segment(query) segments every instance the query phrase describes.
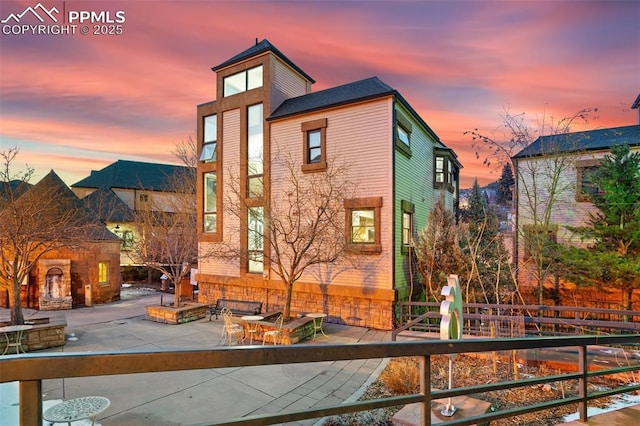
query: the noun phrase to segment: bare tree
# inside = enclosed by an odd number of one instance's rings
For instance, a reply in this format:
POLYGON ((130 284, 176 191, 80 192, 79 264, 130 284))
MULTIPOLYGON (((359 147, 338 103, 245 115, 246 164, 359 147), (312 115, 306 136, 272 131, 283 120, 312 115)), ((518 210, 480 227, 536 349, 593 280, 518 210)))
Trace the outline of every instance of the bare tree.
POLYGON ((263 264, 282 280, 286 289, 286 298, 283 316, 289 319, 294 285, 310 267, 317 265, 337 264, 344 262, 348 239, 345 235, 345 214, 344 201, 354 197, 356 185, 348 179, 348 164, 328 160, 326 170, 308 174, 301 174, 301 164, 290 154, 273 155, 276 160, 271 166, 271 170, 278 170, 278 175, 272 174, 271 186, 274 194, 279 194, 269 208, 259 209, 251 208, 242 192, 239 178, 230 171, 231 182, 226 186, 224 208, 225 213, 236 216, 240 229, 235 230, 234 238, 230 238, 217 249, 218 256, 236 259, 247 262, 253 258, 250 248, 264 247, 263 264), (246 238, 256 240, 246 245, 238 244, 240 235, 252 219, 262 223, 261 227, 252 227, 246 238))
POLYGON ((134 262, 142 264, 167 276, 168 281, 174 283, 175 298, 174 307, 180 306, 181 282, 190 274, 190 266, 198 260, 198 247, 196 201, 195 139, 189 136, 187 139, 176 144, 172 153, 186 165, 169 176, 164 177, 168 194, 157 195, 135 211, 135 221, 138 227, 129 255, 134 262))
POLYGON ((567 135, 573 125, 588 122, 595 117, 596 109, 583 109, 569 117, 557 120, 552 117, 543 117, 536 128, 531 127, 524 114, 513 115, 507 111, 501 116, 503 124, 488 136, 475 129, 464 133, 471 136, 478 158, 483 150, 485 154, 484 165, 501 169, 504 165, 510 163, 516 175, 516 197, 518 208, 517 215, 519 240, 523 242, 526 256, 529 261, 520 264, 536 283, 539 304, 543 304, 544 292, 544 283, 548 278, 556 265, 553 250, 553 240, 558 227, 552 220, 552 213, 557 204, 563 202, 574 191, 575 183, 564 179, 566 173, 573 168, 576 156, 559 155, 568 150, 577 153, 580 149, 580 140, 570 140, 565 136, 560 143, 558 138, 542 138, 544 136, 567 135), (539 145, 529 152, 525 150, 537 140, 539 145))
POLYGON ((442 287, 447 283, 448 274, 469 275, 463 270, 466 262, 460 249, 457 229, 453 213, 445 207, 444 197, 440 197, 430 212, 426 226, 419 232, 415 252, 418 269, 422 275, 424 288, 427 297, 439 302, 442 287))
POLYGON ((0 198, 0 288, 8 292, 12 324, 22 324, 24 320, 20 300, 20 290, 22 283, 27 282, 30 272, 45 254, 62 249, 79 249, 88 241, 96 240, 107 231, 103 224, 94 218, 91 212, 84 208, 72 191, 52 171, 35 186, 31 187, 29 183, 34 171, 28 165, 23 172, 13 173, 12 166, 19 152, 16 147, 5 151, 0 151, 0 156, 3 161, 0 172, 0 184, 4 185, 0 198))

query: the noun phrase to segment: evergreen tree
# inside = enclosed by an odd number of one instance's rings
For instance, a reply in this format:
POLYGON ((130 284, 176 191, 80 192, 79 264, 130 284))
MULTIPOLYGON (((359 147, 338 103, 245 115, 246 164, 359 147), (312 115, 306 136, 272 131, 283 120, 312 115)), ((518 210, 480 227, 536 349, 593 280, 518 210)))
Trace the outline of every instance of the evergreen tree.
POLYGON ((598 212, 590 215, 587 226, 568 228, 585 239, 589 239, 593 244, 586 248, 564 247, 562 254, 563 267, 561 272, 565 277, 573 280, 582 285, 603 285, 616 288, 621 291, 623 309, 631 310, 633 290, 640 288, 640 152, 631 153, 627 145, 611 147, 611 155, 607 155, 595 173, 595 181, 600 189, 591 199, 598 212))
POLYGON ((510 205, 512 201, 513 197, 512 192, 512 188, 515 183, 514 177, 510 163, 505 163, 503 167, 502 173, 500 178, 498 182, 497 199, 497 204, 502 205, 510 205))

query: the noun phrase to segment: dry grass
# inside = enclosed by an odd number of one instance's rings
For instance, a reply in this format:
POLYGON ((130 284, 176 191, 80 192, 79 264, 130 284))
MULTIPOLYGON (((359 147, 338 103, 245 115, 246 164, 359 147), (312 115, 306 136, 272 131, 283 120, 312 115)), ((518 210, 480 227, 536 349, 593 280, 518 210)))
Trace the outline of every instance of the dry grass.
MULTIPOLYGON (((454 358, 453 387, 464 387, 513 380, 515 375, 514 368, 518 369, 517 374, 520 378, 558 375, 562 372, 543 367, 521 366, 515 367, 513 362, 507 360, 494 362, 492 358, 459 355, 454 358)), ((498 411, 566 397, 578 394, 578 381, 567 381, 534 386, 516 388, 473 395, 473 397, 487 401, 498 411)), ((371 399, 419 392, 419 371, 417 358, 400 358, 391 360, 376 382, 370 387, 361 399, 371 399)), ((555 425, 562 422, 563 416, 577 412, 577 405, 570 405, 492 422, 491 426, 526 426, 555 425)), ((325 425, 330 426, 386 426, 391 425, 391 417, 403 407, 393 408, 333 417, 325 425)), ((448 375, 449 369, 447 356, 437 356, 432 358, 431 367, 432 388, 443 389, 448 388, 448 375)), ((593 379, 589 381, 590 391, 620 385, 611 379, 604 378, 598 381, 593 379)), ((609 400, 597 400, 599 406, 606 406, 609 400)), ((595 406, 593 401, 589 406, 595 406)))

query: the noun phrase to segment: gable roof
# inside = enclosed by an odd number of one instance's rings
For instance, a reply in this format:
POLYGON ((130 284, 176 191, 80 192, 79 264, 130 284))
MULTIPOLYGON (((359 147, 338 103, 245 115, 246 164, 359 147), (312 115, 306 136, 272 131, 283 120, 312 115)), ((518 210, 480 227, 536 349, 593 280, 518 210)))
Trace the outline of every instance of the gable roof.
POLYGON ((552 153, 556 154, 583 151, 603 150, 618 145, 640 146, 640 125, 627 126, 569 133, 539 137, 531 144, 522 150, 513 157, 514 159, 541 156, 552 153))
POLYGON ((135 216, 133 212, 126 203, 115 194, 111 189, 100 188, 82 199, 85 205, 91 210, 104 222, 108 221, 117 222, 131 222, 135 220, 135 216))
POLYGON ((633 103, 631 107, 632 109, 636 109, 640 108, 640 93, 633 103))
POLYGON ((265 52, 271 52, 312 83, 316 81, 308 75, 267 40, 265 39, 258 43, 256 38, 256 44, 251 47, 216 66, 212 67, 212 71, 216 72, 231 65, 241 62, 252 57, 257 56, 265 52))
POLYGON ((272 120, 298 114, 317 110, 356 102, 396 94, 396 91, 376 77, 370 78, 303 95, 285 100, 266 120, 272 120))
POLYGON ((135 189, 155 191, 174 192, 169 177, 178 173, 187 173, 189 168, 185 166, 181 166, 123 160, 119 160, 98 171, 91 171, 91 175, 71 185, 72 187, 93 188, 104 188, 109 189, 114 188, 135 189))
POLYGON ((97 219, 94 215, 52 169, 48 174, 15 201, 18 208, 29 209, 33 210, 35 200, 47 200, 47 205, 38 212, 40 222, 45 226, 52 226, 59 224, 66 227, 70 237, 81 236, 92 241, 119 241, 119 237, 109 231, 103 223, 97 219))
POLYGON ((17 198, 32 187, 32 184, 29 183, 22 180, 12 180, 8 182, 0 182, 0 200, 8 200, 12 195, 17 198))

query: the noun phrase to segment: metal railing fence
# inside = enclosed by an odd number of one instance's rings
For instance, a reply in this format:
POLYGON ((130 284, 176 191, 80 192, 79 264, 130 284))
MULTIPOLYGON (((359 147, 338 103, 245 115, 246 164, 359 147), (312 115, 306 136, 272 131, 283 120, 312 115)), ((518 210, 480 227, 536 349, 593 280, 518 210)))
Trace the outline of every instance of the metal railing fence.
POLYGON ((586 422, 588 402, 598 398, 640 390, 640 384, 631 382, 617 388, 595 393, 588 393, 587 383, 591 377, 635 372, 640 370, 640 364, 619 366, 596 371, 589 371, 587 348, 594 345, 634 345, 640 343, 640 335, 613 335, 609 336, 544 337, 434 341, 419 341, 354 344, 300 345, 261 347, 229 347, 206 350, 154 351, 75 353, 48 353, 4 356, 0 358, 0 382, 19 381, 20 414, 21 426, 33 426, 42 424, 42 381, 52 379, 176 371, 281 364, 312 363, 316 362, 404 357, 418 357, 420 361, 421 393, 354 402, 298 411, 250 416, 218 422, 205 422, 201 424, 236 425, 262 425, 303 420, 413 403, 421 403, 423 425, 431 425, 431 401, 436 399, 475 394, 502 389, 571 380, 579 380, 579 394, 558 400, 544 401, 528 405, 466 418, 455 418, 439 424, 451 426, 481 423, 569 404, 577 404, 581 420, 586 422), (431 390, 431 357, 438 355, 534 349, 567 348, 577 348, 578 371, 573 373, 442 390, 431 390))

